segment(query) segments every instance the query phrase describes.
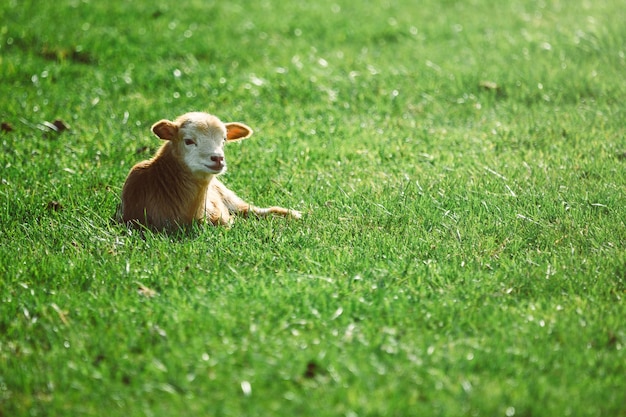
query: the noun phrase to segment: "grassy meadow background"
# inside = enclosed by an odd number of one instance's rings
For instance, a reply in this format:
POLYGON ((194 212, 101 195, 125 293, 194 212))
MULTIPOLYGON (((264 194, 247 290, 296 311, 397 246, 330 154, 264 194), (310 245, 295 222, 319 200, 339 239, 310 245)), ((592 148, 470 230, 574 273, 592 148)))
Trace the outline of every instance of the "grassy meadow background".
POLYGON ((0 291, 0 416, 508 416, 626 416, 626 105, 626 12, 621 1, 450 0, 400 1, 185 1, 5 0, 0 5, 0 291), (137 234, 111 221, 126 174, 133 164, 150 156, 161 143, 149 131, 152 122, 195 110, 209 111, 226 121, 242 121, 256 130, 253 138, 227 147, 229 170, 223 180, 244 198, 262 206, 277 204, 305 212, 302 221, 238 219, 231 229, 205 227, 181 235, 137 234))

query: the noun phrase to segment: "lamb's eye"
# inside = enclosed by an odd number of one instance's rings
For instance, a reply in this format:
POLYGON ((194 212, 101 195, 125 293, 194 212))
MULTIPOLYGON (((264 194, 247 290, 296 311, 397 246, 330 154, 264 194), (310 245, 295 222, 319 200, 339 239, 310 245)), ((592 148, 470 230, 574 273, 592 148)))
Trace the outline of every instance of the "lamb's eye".
POLYGON ((184 141, 185 145, 189 146, 194 145, 196 145, 196 142, 192 139, 184 139, 184 141))

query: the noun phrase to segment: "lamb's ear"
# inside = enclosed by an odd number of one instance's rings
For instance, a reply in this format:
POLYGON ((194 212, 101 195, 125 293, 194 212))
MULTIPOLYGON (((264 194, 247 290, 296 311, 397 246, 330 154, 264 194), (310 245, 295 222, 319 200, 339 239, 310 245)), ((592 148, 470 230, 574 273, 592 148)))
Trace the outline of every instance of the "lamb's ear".
POLYGON ((226 123, 225 125, 227 132, 227 140, 232 141, 244 139, 250 137, 253 133, 252 129, 246 125, 242 123, 232 122, 234 123, 226 123))
POLYGON ((172 140, 177 137, 178 131, 178 125, 168 120, 164 119, 154 124, 151 129, 154 134, 161 139, 166 140, 172 140))

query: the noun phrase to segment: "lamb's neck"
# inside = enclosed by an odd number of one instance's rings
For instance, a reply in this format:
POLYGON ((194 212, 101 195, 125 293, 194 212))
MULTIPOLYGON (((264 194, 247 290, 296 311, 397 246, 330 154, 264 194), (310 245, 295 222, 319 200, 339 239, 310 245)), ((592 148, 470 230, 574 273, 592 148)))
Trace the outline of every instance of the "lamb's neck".
POLYGON ((179 158, 175 157, 169 146, 163 148, 151 163, 156 172, 160 187, 163 194, 180 215, 184 217, 195 217, 199 207, 204 206, 208 185, 214 176, 210 175, 199 177, 193 174, 185 164, 181 162, 179 158))

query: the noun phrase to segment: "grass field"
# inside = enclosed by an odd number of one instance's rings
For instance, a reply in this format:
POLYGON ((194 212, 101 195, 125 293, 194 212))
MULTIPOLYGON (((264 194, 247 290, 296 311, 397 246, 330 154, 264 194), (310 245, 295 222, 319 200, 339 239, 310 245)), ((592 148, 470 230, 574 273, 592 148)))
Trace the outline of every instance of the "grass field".
POLYGON ((626 416, 626 31, 623 1, 447 0, 359 2, 346 1, 186 1, 4 0, 0 5, 0 318, 0 416, 626 416), (256 130, 253 138, 226 148, 230 168, 223 181, 245 199, 262 206, 276 204, 305 212, 301 221, 238 219, 232 228, 198 227, 185 234, 139 234, 112 222, 124 178, 133 164, 150 156, 161 143, 149 131, 152 122, 194 110, 208 111, 227 121, 242 121, 256 130), (56 133, 51 123, 70 128, 56 133))

